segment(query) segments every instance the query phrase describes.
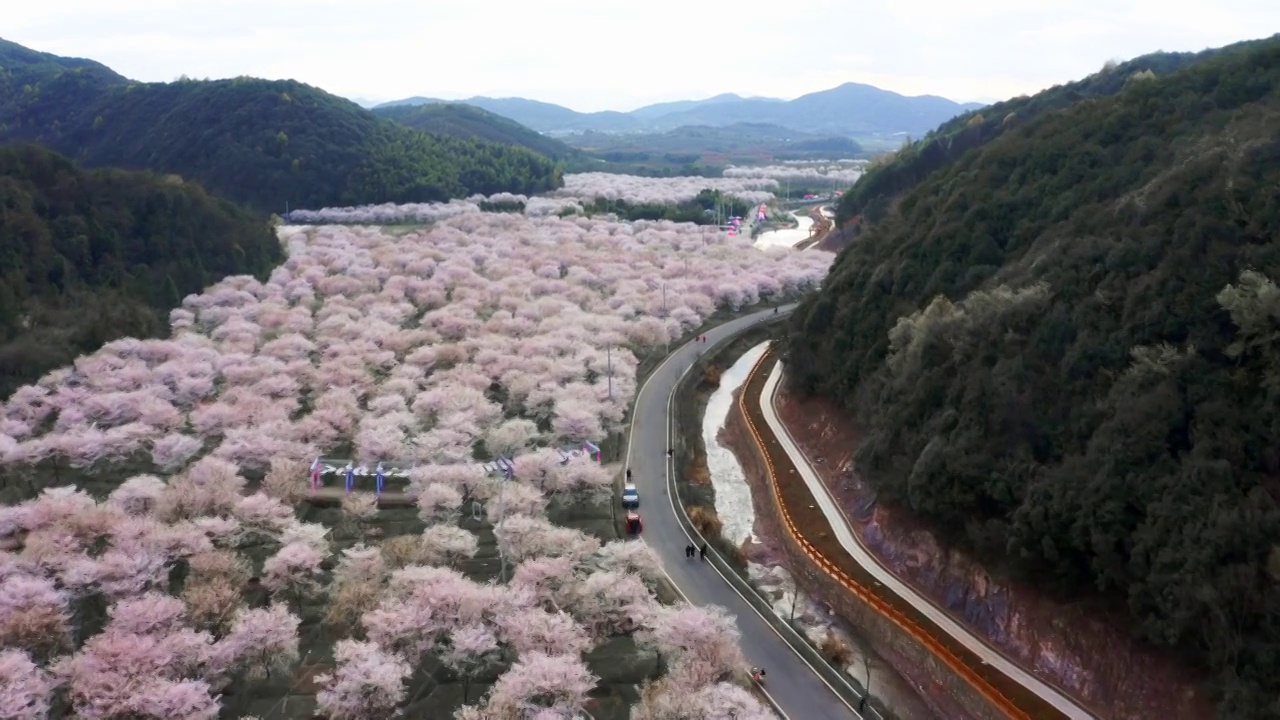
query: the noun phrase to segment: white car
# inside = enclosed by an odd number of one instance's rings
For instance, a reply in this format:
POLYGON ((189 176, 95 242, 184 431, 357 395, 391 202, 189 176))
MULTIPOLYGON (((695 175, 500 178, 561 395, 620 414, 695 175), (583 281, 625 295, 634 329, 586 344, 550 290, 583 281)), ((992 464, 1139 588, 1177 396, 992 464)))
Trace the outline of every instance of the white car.
POLYGON ((640 504, 639 494, 636 486, 632 483, 626 483, 622 492, 622 505, 626 508, 638 508, 640 504))

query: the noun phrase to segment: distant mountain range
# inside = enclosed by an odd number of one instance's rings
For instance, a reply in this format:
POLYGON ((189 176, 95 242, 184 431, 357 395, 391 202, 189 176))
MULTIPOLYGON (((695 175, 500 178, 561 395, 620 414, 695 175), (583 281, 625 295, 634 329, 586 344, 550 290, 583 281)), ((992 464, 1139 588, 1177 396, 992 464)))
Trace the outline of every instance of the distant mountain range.
POLYGON ((469 104, 453 103, 449 104, 399 105, 376 107, 372 111, 375 115, 421 131, 467 139, 477 139, 491 142, 525 147, 554 160, 568 160, 577 157, 581 152, 561 141, 535 131, 508 118, 469 104))
POLYGON ((366 110, 347 100, 293 80, 267 80, 248 77, 207 81, 182 79, 171 83, 137 83, 96 62, 39 52, 0 38, 0 143, 37 143, 88 167, 115 167, 180 175, 223 197, 262 211, 280 212, 288 207, 317 207, 385 202, 424 202, 499 192, 535 193, 558 187, 563 182, 557 163, 520 142, 549 140, 504 119, 437 112, 435 120, 421 119, 423 125, 440 132, 421 131, 366 110))
MULTIPOLYGON (((627 112, 608 111, 581 113, 559 105, 529 99, 474 97, 456 102, 474 106, 508 118, 540 132, 555 135, 586 132, 627 133, 663 132, 690 125, 721 127, 742 123, 777 125, 810 134, 870 137, 904 134, 919 136, 958 115, 984 106, 978 103, 958 103, 942 97, 928 95, 911 97, 859 83, 847 83, 838 87, 805 95, 790 101, 773 98, 745 98, 735 94, 723 94, 708 99, 669 102, 650 105, 627 112)), ((381 104, 378 108, 451 102, 433 98, 418 96, 381 104)))

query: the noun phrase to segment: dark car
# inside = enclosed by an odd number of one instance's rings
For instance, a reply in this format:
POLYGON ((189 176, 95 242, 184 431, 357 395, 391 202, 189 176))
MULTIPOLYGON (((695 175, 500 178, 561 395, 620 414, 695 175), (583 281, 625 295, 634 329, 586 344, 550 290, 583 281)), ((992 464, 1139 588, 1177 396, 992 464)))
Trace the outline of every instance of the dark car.
POLYGON ((633 483, 625 483, 622 493, 621 500, 623 508, 633 509, 638 508, 640 504, 640 500, 637 488, 633 483))

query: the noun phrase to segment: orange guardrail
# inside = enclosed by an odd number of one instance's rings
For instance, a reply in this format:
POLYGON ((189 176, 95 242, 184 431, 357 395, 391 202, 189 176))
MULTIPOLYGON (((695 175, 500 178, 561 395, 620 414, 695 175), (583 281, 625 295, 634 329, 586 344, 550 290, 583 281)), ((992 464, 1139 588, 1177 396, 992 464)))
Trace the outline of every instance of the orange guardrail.
POLYGON ((773 355, 773 348, 769 348, 755 364, 744 383, 739 399, 739 409, 745 419, 764 460, 773 497, 788 533, 809 559, 817 565, 829 576, 881 615, 889 619, 923 645, 999 710, 1015 720, 1031 720, 1031 716, 1021 709, 954 653, 912 619, 852 578, 811 544, 795 524, 780 491, 772 458, 759 430, 746 407, 747 387, 763 366, 773 355))

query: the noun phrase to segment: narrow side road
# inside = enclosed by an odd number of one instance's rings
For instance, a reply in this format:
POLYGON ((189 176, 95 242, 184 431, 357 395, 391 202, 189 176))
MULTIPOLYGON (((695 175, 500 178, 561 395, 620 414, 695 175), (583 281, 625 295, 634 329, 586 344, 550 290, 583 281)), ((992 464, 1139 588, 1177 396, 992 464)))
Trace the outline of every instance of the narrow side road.
POLYGON ((796 508, 796 526, 805 536, 812 534, 810 549, 824 557, 859 596, 923 642, 936 655, 1012 717, 1090 719, 1096 717, 1061 690, 1019 666, 888 570, 861 544, 851 524, 775 412, 775 396, 784 371, 774 348, 770 348, 748 379, 743 392, 743 406, 773 470, 775 483, 782 505, 796 508), (820 513, 802 511, 815 506, 820 513), (822 535, 829 526, 830 536, 822 535))
POLYGON ((707 343, 690 342, 677 348, 649 377, 638 391, 631 422, 627 461, 640 494, 644 539, 660 557, 668 575, 689 601, 701 605, 715 604, 727 609, 736 619, 741 636, 740 644, 748 663, 763 667, 767 672, 766 691, 788 720, 846 720, 859 717, 728 582, 720 576, 710 562, 685 558, 684 549, 690 541, 677 517, 679 510, 671 494, 670 474, 673 470, 666 455, 671 431, 671 400, 678 382, 701 354, 718 342, 739 333, 752 326, 790 312, 794 305, 782 307, 776 316, 773 310, 764 310, 724 324, 706 332, 707 343))

